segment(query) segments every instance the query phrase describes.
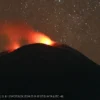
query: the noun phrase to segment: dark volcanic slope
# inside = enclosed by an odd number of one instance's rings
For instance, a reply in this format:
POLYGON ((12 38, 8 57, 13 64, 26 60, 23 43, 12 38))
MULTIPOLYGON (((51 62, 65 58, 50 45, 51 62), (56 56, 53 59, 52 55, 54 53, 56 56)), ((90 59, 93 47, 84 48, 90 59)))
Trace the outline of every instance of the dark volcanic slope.
POLYGON ((27 45, 20 48, 10 53, 6 53, 0 56, 0 75, 1 79, 0 86, 0 93, 8 94, 14 94, 12 93, 19 94, 23 94, 44 93, 59 94, 63 94, 65 93, 67 98, 69 97, 70 99, 73 98, 73 100, 77 99, 82 100, 89 98, 89 100, 91 99, 96 100, 96 97, 99 96, 100 91, 99 87, 100 81, 99 76, 100 78, 100 69, 99 65, 98 65, 86 57, 82 54, 75 50, 70 47, 64 45, 54 46, 55 47, 45 45, 43 44, 30 44, 32 45, 27 45))
MULTIPOLYGON (((50 74, 50 72, 52 76, 53 71, 55 76, 55 72, 59 72, 58 73, 66 69, 69 71, 69 70, 73 68, 80 71, 82 68, 82 71, 84 67, 85 71, 87 68, 95 68, 93 67, 98 65, 96 64, 92 61, 77 51, 67 46, 62 45, 56 46, 54 47, 42 44, 30 44, 32 45, 27 45, 20 48, 10 53, 5 52, 1 53, 0 60, 0 66, 2 66, 0 71, 3 72, 18 72, 16 73, 23 72, 31 72, 29 71, 39 72, 43 75, 44 73, 42 72, 46 72, 46 74, 50 74), (8 66, 10 67, 7 67, 8 66)), ((39 73, 38 75, 40 75, 39 73)))

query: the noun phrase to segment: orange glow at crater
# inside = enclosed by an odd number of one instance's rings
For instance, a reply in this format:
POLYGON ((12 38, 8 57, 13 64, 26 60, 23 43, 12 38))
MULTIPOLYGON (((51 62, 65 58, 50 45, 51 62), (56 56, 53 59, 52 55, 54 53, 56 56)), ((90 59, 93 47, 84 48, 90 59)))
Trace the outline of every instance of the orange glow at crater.
POLYGON ((0 23, 0 35, 2 35, 2 34, 6 36, 7 36, 8 40, 7 44, 4 48, 7 50, 11 50, 12 51, 21 47, 22 46, 21 41, 22 40, 28 41, 26 43, 26 44, 23 45, 29 44, 40 43, 53 46, 53 45, 55 42, 53 41, 47 36, 43 33, 41 32, 37 32, 31 27, 27 24, 23 23, 25 22, 17 21, 8 21, 7 23, 3 22, 0 23))
POLYGON ((17 44, 13 44, 12 49, 18 49, 20 46, 17 44))
POLYGON ((40 39, 40 43, 43 43, 48 45, 52 45, 52 41, 48 38, 44 37, 40 39))
POLYGON ((18 43, 13 43, 12 45, 10 44, 7 48, 8 51, 9 49, 9 52, 13 51, 21 47, 20 46, 18 43))
POLYGON ((55 41, 53 41, 47 36, 42 33, 38 32, 34 32, 33 34, 32 32, 29 38, 29 43, 42 43, 47 45, 51 45, 52 46, 54 42, 55 41))

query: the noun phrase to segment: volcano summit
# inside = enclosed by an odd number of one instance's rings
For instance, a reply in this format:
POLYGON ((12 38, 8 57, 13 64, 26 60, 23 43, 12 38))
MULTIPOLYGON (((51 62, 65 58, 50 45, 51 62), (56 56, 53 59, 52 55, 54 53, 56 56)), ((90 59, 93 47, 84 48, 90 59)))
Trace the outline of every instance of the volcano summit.
POLYGON ((0 58, 0 94, 63 94, 69 100, 76 100, 74 99, 80 100, 84 100, 82 99, 89 100, 87 99, 96 100, 97 95, 99 98, 100 88, 100 66, 98 65, 87 57, 82 54, 76 50, 66 45, 57 45, 51 46, 43 44, 37 43, 35 44, 31 44, 23 46, 11 52, 5 52, 1 53, 0 58))

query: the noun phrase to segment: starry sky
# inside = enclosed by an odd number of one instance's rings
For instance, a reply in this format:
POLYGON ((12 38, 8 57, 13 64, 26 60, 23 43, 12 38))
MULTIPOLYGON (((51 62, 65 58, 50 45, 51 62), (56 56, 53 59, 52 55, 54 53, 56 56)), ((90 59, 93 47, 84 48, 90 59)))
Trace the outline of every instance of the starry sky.
MULTIPOLYGON (((3 21, 6 23, 11 20, 17 20, 21 21, 22 20, 27 24, 37 31, 43 32, 53 40, 58 42, 66 44, 76 49, 81 52, 95 62, 99 64, 100 64, 100 0, 0 0, 0 19, 1 23, 3 21)), ((0 51, 3 51, 4 44, 5 46, 4 39, 7 37, 3 35, 0 35, 0 51)))

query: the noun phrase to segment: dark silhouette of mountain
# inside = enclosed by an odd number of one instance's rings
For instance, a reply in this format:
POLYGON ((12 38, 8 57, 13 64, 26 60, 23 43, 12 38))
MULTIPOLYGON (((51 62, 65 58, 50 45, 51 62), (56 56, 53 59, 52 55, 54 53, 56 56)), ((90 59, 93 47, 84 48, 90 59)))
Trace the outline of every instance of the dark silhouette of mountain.
POLYGON ((5 52, 1 52, 0 55, 1 56, 2 56, 8 53, 8 51, 3 51, 5 52))
POLYGON ((99 100, 96 98, 100 98, 100 66, 76 50, 66 45, 59 45, 55 44, 54 46, 50 46, 42 44, 29 44, 31 45, 26 45, 12 52, 7 52, 1 53, 0 58, 0 94, 56 94, 62 94, 69 100, 99 100))

